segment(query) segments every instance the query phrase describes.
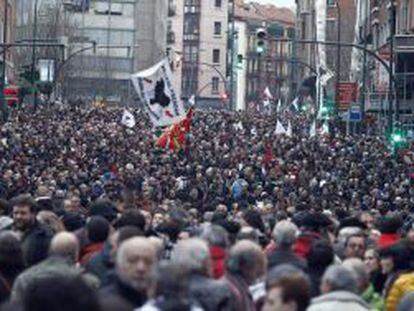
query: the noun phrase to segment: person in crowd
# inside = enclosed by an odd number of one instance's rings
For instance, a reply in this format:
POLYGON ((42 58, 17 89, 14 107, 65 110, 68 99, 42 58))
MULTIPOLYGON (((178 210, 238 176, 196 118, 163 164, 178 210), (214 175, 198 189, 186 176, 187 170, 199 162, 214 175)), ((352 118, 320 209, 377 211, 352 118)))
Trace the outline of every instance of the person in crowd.
POLYGON ((110 225, 108 221, 104 217, 100 216, 92 216, 88 221, 86 225, 86 231, 88 240, 90 243, 81 250, 80 263, 84 266, 86 265, 90 258, 103 249, 104 243, 107 239, 110 231, 110 225))
POLYGON ((267 262, 265 254, 258 244, 248 240, 243 240, 236 243, 230 250, 226 265, 227 272, 225 277, 231 291, 236 310, 247 311, 255 310, 255 305, 252 296, 249 291, 249 286, 253 285, 262 277, 263 277, 267 268, 267 262))
POLYGON ((381 296, 381 293, 376 292, 374 287, 370 282, 370 278, 367 266, 365 265, 363 261, 357 258, 351 258, 345 260, 342 265, 347 268, 353 271, 357 277, 358 288, 358 292, 366 303, 370 305, 372 310, 376 310, 380 311, 383 310, 384 302, 381 296))
POLYGON ((175 248, 171 258, 172 263, 179 265, 188 272, 189 277, 190 295, 194 302, 195 300, 203 310, 232 310, 232 296, 227 284, 223 281, 211 279, 212 263, 209 247, 206 242, 197 238, 190 238, 179 242, 175 248))
POLYGON ((218 279, 224 276, 225 272, 225 263, 227 258, 229 246, 230 243, 227 231, 223 227, 216 225, 206 225, 203 229, 201 236, 203 239, 207 241, 212 261, 212 274, 213 278, 218 279))
POLYGON ((32 197, 28 194, 23 194, 16 197, 11 201, 15 232, 21 237, 21 245, 23 253, 23 257, 25 262, 28 266, 32 266, 38 263, 47 257, 50 242, 52 234, 39 224, 39 223, 36 219, 37 208, 36 203, 32 197))
POLYGON ((282 264, 270 270, 266 277, 266 296, 262 311, 305 311, 310 303, 311 297, 311 290, 310 281, 306 274, 302 270, 288 264, 282 264))
POLYGON ((386 281, 386 275, 382 272, 381 268, 379 255, 376 249, 371 247, 366 250, 364 256, 364 262, 367 268, 370 275, 370 281, 374 288, 376 293, 382 293, 385 281, 386 281))
POLYGON ((345 259, 352 258, 356 258, 363 259, 364 253, 366 249, 366 240, 364 236, 360 234, 356 234, 358 235, 351 235, 346 239, 345 246, 345 259))
POLYGON ((113 283, 101 289, 99 293, 101 304, 104 305, 106 300, 114 298, 121 300, 124 304, 128 305, 130 310, 141 307, 147 302, 149 293, 153 280, 153 276, 157 262, 156 250, 154 245, 146 238, 142 237, 134 237, 124 241, 120 245, 117 251, 115 265, 116 277, 113 283))
POLYGON ((295 266, 305 271, 306 265, 306 261, 296 256, 292 250, 292 248, 296 240, 298 234, 298 230, 297 226, 293 223, 287 220, 282 220, 276 224, 274 228, 272 233, 276 249, 268 255, 268 268, 269 270, 279 265, 284 264, 290 264, 295 266))
POLYGON ((321 291, 322 295, 313 299, 309 308, 308 311, 312 311, 335 310, 339 311, 344 310, 350 310, 361 311, 370 310, 370 306, 357 294, 358 288, 357 278, 354 272, 347 268, 339 265, 331 265, 326 271, 323 276, 321 286, 321 291))
POLYGON ((0 304, 4 303, 9 297, 15 280, 18 276, 25 268, 22 251, 18 237, 14 233, 10 231, 4 231, 0 233, 0 304))

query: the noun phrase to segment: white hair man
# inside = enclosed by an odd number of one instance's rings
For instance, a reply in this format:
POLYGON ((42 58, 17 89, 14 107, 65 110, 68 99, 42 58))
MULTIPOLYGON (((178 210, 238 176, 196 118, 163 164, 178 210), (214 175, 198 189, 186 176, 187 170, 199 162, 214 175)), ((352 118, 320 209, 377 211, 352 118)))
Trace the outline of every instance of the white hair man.
POLYGON ((321 290, 322 295, 312 300, 312 304, 308 309, 308 311, 323 311, 327 310, 344 311, 352 310, 355 311, 363 311, 370 310, 370 306, 358 295, 358 284, 357 277, 353 271, 341 265, 331 265, 325 272, 322 279, 321 290))
POLYGON ((190 296, 201 306, 203 310, 227 310, 231 309, 231 293, 225 282, 212 279, 212 261, 208 244, 203 240, 196 238, 192 238, 180 241, 175 248, 171 258, 172 263, 179 265, 188 273, 190 281, 190 296))
POLYGON ((294 266, 305 271, 306 265, 305 261, 300 258, 293 253, 292 248, 297 238, 299 231, 296 225, 290 221, 286 220, 282 220, 276 224, 274 228, 272 233, 276 248, 273 252, 268 255, 268 268, 269 270, 279 265, 284 264, 289 264, 294 266))
POLYGON ((112 284, 100 290, 101 302, 104 306, 105 301, 116 298, 124 303, 122 304, 129 305, 133 309, 141 307, 148 299, 148 292, 152 285, 152 281, 153 275, 157 261, 157 252, 155 246, 149 239, 142 237, 134 237, 124 241, 119 247, 116 256, 115 264, 116 278, 112 284))

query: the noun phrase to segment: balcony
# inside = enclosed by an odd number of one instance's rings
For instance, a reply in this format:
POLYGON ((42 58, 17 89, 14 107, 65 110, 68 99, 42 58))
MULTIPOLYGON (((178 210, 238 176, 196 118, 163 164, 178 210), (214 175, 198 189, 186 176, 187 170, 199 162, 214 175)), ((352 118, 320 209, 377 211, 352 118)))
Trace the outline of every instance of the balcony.
POLYGON ((173 31, 168 31, 167 34, 167 44, 174 44, 176 42, 175 37, 175 32, 173 31))

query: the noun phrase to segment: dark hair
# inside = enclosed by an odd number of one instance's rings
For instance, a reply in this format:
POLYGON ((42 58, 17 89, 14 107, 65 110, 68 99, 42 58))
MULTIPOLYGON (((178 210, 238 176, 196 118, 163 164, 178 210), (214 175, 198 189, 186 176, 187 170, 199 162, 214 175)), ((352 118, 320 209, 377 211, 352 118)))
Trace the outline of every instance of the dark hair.
POLYGON ((24 265, 23 255, 19 240, 17 236, 13 232, 9 231, 0 232, 0 268, 1 274, 7 278, 13 280, 19 273, 23 271, 24 265))
POLYGON ((307 258, 308 262, 308 266, 312 267, 325 268, 332 264, 334 260, 334 251, 331 245, 325 240, 315 240, 311 245, 307 258))
POLYGON ((115 206, 112 201, 111 201, 107 199, 99 199, 97 200, 91 204, 90 209, 90 216, 98 216, 96 215, 102 216, 108 220, 110 222, 111 222, 116 219, 117 215, 117 211, 115 206))
POLYGON ((281 297, 283 302, 286 303, 293 301, 296 303, 298 311, 305 311, 310 303, 311 295, 311 285, 308 277, 301 271, 289 265, 281 265, 276 267, 270 271, 267 277, 266 283, 266 287, 267 291, 268 291, 275 287, 279 287, 281 290, 281 297))
POLYGON ((24 311, 70 311, 74 310, 79 311, 99 311, 100 309, 98 299, 96 293, 89 287, 86 284, 80 276, 55 276, 41 278, 29 284, 23 296, 24 311))
POLYGON ((145 230, 146 221, 145 218, 140 211, 136 210, 127 210, 122 213, 122 214, 120 218, 116 220, 114 224, 114 228, 118 229, 123 227, 126 226, 133 226, 142 231, 146 231, 145 230))
POLYGON ((104 242, 107 238, 109 234, 110 227, 109 223, 104 217, 100 216, 92 216, 86 225, 86 229, 88 238, 92 243, 104 242))
POLYGON ((27 206, 30 208, 30 212, 32 213, 36 213, 37 211, 37 204, 36 202, 31 195, 26 193, 27 194, 22 194, 12 198, 11 203, 10 205, 14 208, 16 206, 27 206))
POLYGON ((265 233, 265 228, 264 223, 259 212, 255 210, 248 210, 244 212, 243 213, 243 218, 247 223, 250 226, 261 231, 263 233, 265 233))
POLYGON ((119 245, 124 241, 133 237, 135 237, 144 236, 144 232, 138 228, 134 226, 124 226, 119 229, 118 230, 119 234, 117 240, 117 244, 119 245))
POLYGON ((10 210, 10 205, 8 201, 3 199, 0 199, 0 215, 8 215, 10 210))

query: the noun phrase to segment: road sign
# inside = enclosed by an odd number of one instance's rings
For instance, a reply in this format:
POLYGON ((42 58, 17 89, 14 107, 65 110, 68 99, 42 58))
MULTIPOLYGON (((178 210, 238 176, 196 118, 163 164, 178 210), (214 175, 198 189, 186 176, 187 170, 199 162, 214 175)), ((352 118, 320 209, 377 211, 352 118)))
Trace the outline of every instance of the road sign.
POLYGON ((338 86, 338 98, 337 100, 339 105, 338 106, 338 110, 343 111, 347 111, 351 103, 355 103, 357 100, 357 92, 358 86, 356 82, 340 82, 338 86))
POLYGON ((360 122, 362 118, 361 111, 359 106, 351 106, 349 110, 349 121, 354 122, 360 122))

